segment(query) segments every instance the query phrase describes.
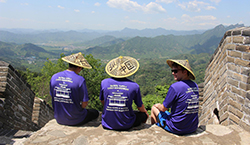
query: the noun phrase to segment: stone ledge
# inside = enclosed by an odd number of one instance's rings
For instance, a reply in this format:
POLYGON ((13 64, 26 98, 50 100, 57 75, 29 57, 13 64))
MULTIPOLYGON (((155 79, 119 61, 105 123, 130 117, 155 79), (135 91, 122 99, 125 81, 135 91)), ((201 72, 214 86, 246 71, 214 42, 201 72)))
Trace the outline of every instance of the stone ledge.
POLYGON ((27 145, 44 144, 69 144, 100 145, 104 144, 113 145, 121 144, 119 145, 136 144, 148 144, 152 145, 167 144, 183 144, 187 145, 200 144, 246 144, 250 142, 250 133, 244 130, 236 125, 227 126, 217 125, 212 125, 200 126, 195 133, 181 136, 170 133, 155 125, 145 124, 127 131, 118 131, 106 130, 102 128, 101 124, 97 121, 93 121, 83 126, 77 127, 68 126, 60 125, 53 119, 46 124, 43 128, 38 131, 33 133, 28 139, 22 140, 16 140, 15 139, 16 143, 27 145))

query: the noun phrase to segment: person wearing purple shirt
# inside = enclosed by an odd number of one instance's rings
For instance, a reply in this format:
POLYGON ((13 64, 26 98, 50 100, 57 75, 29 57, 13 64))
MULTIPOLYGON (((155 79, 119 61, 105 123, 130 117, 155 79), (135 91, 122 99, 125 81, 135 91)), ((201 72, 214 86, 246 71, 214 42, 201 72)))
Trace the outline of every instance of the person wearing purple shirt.
POLYGON ((69 69, 57 73, 52 76, 50 82, 50 94, 52 98, 52 104, 54 112, 54 117, 58 123, 63 125, 78 126, 82 125, 90 121, 96 119, 99 115, 99 111, 92 109, 84 109, 87 107, 89 99, 85 80, 82 76, 78 75, 83 68, 91 69, 92 68, 84 57, 81 53, 73 54, 72 55, 64 57, 61 59, 69 63, 69 69))
POLYGON ((126 78, 126 77, 130 76, 136 72, 139 68, 139 64, 137 60, 131 57, 125 56, 121 56, 112 60, 106 65, 105 69, 107 73, 111 78, 104 79, 101 83, 100 95, 99 97, 103 105, 102 120, 102 125, 104 129, 117 130, 121 131, 122 130, 128 130, 143 123, 145 123, 148 117, 148 113, 143 104, 141 97, 140 89, 138 84, 126 78), (132 108, 133 100, 135 103, 139 111, 134 111, 132 108))
POLYGON ((177 82, 171 85, 169 89, 166 97, 162 104, 159 103, 152 106, 151 113, 151 124, 155 124, 172 133, 177 134, 188 134, 197 130, 198 124, 199 95, 198 88, 197 84, 191 80, 195 80, 195 76, 192 71, 190 66, 188 60, 174 60, 170 59, 166 62, 172 69, 172 74, 177 82), (171 113, 166 110, 171 107, 171 113))

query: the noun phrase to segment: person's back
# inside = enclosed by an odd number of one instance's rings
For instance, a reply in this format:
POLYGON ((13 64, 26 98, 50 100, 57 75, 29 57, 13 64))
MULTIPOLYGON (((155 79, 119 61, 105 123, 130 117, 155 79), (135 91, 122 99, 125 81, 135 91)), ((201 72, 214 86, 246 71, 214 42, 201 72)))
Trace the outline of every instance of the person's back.
POLYGON ((135 101, 136 106, 141 106, 142 104, 139 87, 137 83, 131 81, 125 78, 110 78, 103 80, 101 84, 101 89, 102 96, 109 96, 103 98, 105 103, 104 104, 104 110, 106 109, 102 115, 102 124, 105 128, 119 130, 131 128, 135 121, 136 117, 132 107, 133 100, 135 101))
POLYGON ((112 60, 106 65, 105 69, 107 73, 112 77, 110 78, 102 80, 100 94, 100 99, 103 105, 104 105, 102 115, 102 124, 103 128, 107 129, 116 130, 127 130, 133 127, 140 125, 141 123, 145 123, 148 116, 147 111, 142 103, 140 90, 138 84, 126 78, 127 77, 135 73, 138 69, 139 65, 138 61, 133 58, 127 56, 123 57, 121 56, 112 60), (132 107, 133 101, 135 102, 139 111, 134 111, 132 107))
POLYGON ((85 79, 74 72, 65 70, 65 71, 60 72, 52 76, 50 84, 52 90, 49 92, 53 92, 52 96, 52 103, 54 110, 54 116, 58 123, 61 124, 68 125, 72 125, 77 124, 83 121, 87 114, 86 109, 82 108, 80 102, 84 101, 84 102, 88 101, 88 95, 86 89, 85 83, 85 79), (84 86, 84 88, 82 87, 80 86, 84 86), (84 90, 85 87, 86 90, 84 90))
POLYGON ((171 114, 169 118, 170 119, 166 119, 166 124, 173 133, 180 134, 184 134, 193 132, 197 129, 198 123, 198 102, 198 87, 196 83, 190 80, 182 80, 184 81, 179 81, 175 83, 170 86, 168 94, 163 103, 163 105, 167 108, 171 108, 171 114), (171 102, 173 103, 168 103, 171 102))
POLYGON ((50 94, 52 98, 52 104, 54 112, 54 117, 59 124, 66 125, 81 125, 86 123, 98 117, 100 113, 94 109, 84 109, 87 107, 89 98, 88 95, 87 88, 85 80, 82 76, 78 75, 83 68, 91 69, 92 68, 88 63, 81 53, 73 54, 72 55, 64 57, 61 59, 69 63, 69 68, 66 70, 55 74, 51 77, 50 84, 50 94))
POLYGON ((177 82, 171 85, 168 91, 165 99, 162 104, 159 103, 154 105, 151 110, 151 122, 152 124, 156 123, 159 126, 170 132, 177 134, 186 134, 194 132, 198 126, 198 120, 199 98, 199 94, 198 87, 196 83, 192 81, 195 77, 187 60, 167 60, 168 65, 172 68, 172 74, 177 82), (167 112, 168 108, 170 108, 172 112, 167 112))

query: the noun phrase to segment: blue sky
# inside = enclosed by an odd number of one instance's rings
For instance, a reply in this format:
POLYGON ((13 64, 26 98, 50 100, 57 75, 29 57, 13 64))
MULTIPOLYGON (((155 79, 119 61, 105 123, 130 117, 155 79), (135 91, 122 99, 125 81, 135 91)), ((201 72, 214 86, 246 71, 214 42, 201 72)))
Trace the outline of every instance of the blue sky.
POLYGON ((0 0, 0 28, 19 28, 36 29, 40 30, 49 29, 78 30, 86 29, 99 30, 121 30, 125 28, 140 29, 150 28, 152 29, 160 27, 169 30, 204 30, 213 28, 220 24, 226 25, 237 24, 243 24, 246 26, 250 26, 250 8, 249 10, 250 0, 168 0, 0 0))

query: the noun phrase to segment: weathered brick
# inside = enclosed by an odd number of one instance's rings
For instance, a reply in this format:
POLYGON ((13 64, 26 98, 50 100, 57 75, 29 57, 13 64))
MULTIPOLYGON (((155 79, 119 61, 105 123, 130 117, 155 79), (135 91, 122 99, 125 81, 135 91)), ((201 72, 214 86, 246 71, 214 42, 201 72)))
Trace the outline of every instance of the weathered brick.
POLYGON ((250 53, 243 53, 243 57, 241 57, 245 60, 250 60, 250 53))
POLYGON ((241 90, 237 87, 232 87, 232 92, 237 94, 240 95, 241 95, 241 90))
MULTIPOLYGON (((244 115, 243 120, 245 122, 246 122, 250 123, 250 115, 244 115)), ((249 125, 250 125, 250 124, 249 123, 249 125)))
MULTIPOLYGON (((245 106, 244 106, 242 110, 244 114, 250 114, 250 108, 249 108, 245 106)), ((250 106, 249 105, 249 107, 250 107, 250 106)))
POLYGON ((229 50, 228 52, 228 56, 229 55, 233 57, 236 57, 241 58, 242 53, 235 51, 233 51, 229 50))
POLYGON ((231 106, 229 106, 229 112, 230 112, 235 115, 240 119, 243 117, 243 113, 239 110, 231 106))
POLYGON ((250 36, 250 30, 248 28, 247 30, 243 30, 242 32, 242 36, 250 36))
POLYGON ((233 73, 232 78, 238 81, 241 81, 243 77, 243 75, 237 73, 233 73))
POLYGON ((250 84, 245 84, 247 83, 240 82, 239 85, 240 88, 246 91, 249 90, 250 90, 250 84))
POLYGON ((248 46, 242 45, 238 45, 240 46, 236 46, 236 50, 237 50, 244 52, 250 52, 250 47, 248 46))
POLYGON ((242 29, 238 28, 237 28, 232 31, 232 35, 241 35, 241 33, 242 29))
POLYGON ((227 119, 228 119, 229 115, 228 112, 225 113, 220 116, 220 121, 222 121, 222 122, 227 119))
POLYGON ((250 38, 249 37, 245 37, 244 41, 243 39, 243 44, 250 44, 250 38))
POLYGON ((249 101, 250 99, 250 91, 248 91, 246 95, 246 97, 249 101))
POLYGON ((250 124, 246 124, 246 123, 242 121, 239 123, 239 127, 240 126, 245 130, 250 132, 250 124))
POLYGON ((231 113, 229 113, 229 119, 236 123, 237 124, 239 124, 240 120, 237 116, 231 113))
POLYGON ((238 72, 238 67, 234 65, 236 64, 227 64, 227 68, 230 70, 235 71, 233 72, 238 72))
POLYGON ((250 62, 245 60, 237 59, 235 59, 235 64, 240 65, 246 67, 250 67, 250 62))
POLYGON ((235 50, 236 49, 236 45, 234 44, 228 44, 224 46, 224 49, 231 50, 235 50))
POLYGON ((234 101, 231 99, 229 99, 228 104, 231 105, 239 110, 241 110, 241 106, 238 102, 234 101))
POLYGON ((232 85, 236 87, 238 87, 239 83, 240 82, 236 80, 231 78, 227 78, 227 82, 232 85))
POLYGON ((243 67, 242 66, 241 71, 240 73, 245 75, 250 76, 250 68, 243 67))
POLYGON ((227 56, 226 59, 227 62, 231 62, 234 63, 234 58, 229 56, 227 56))
POLYGON ((244 37, 240 36, 233 36, 233 43, 243 43, 244 37))

